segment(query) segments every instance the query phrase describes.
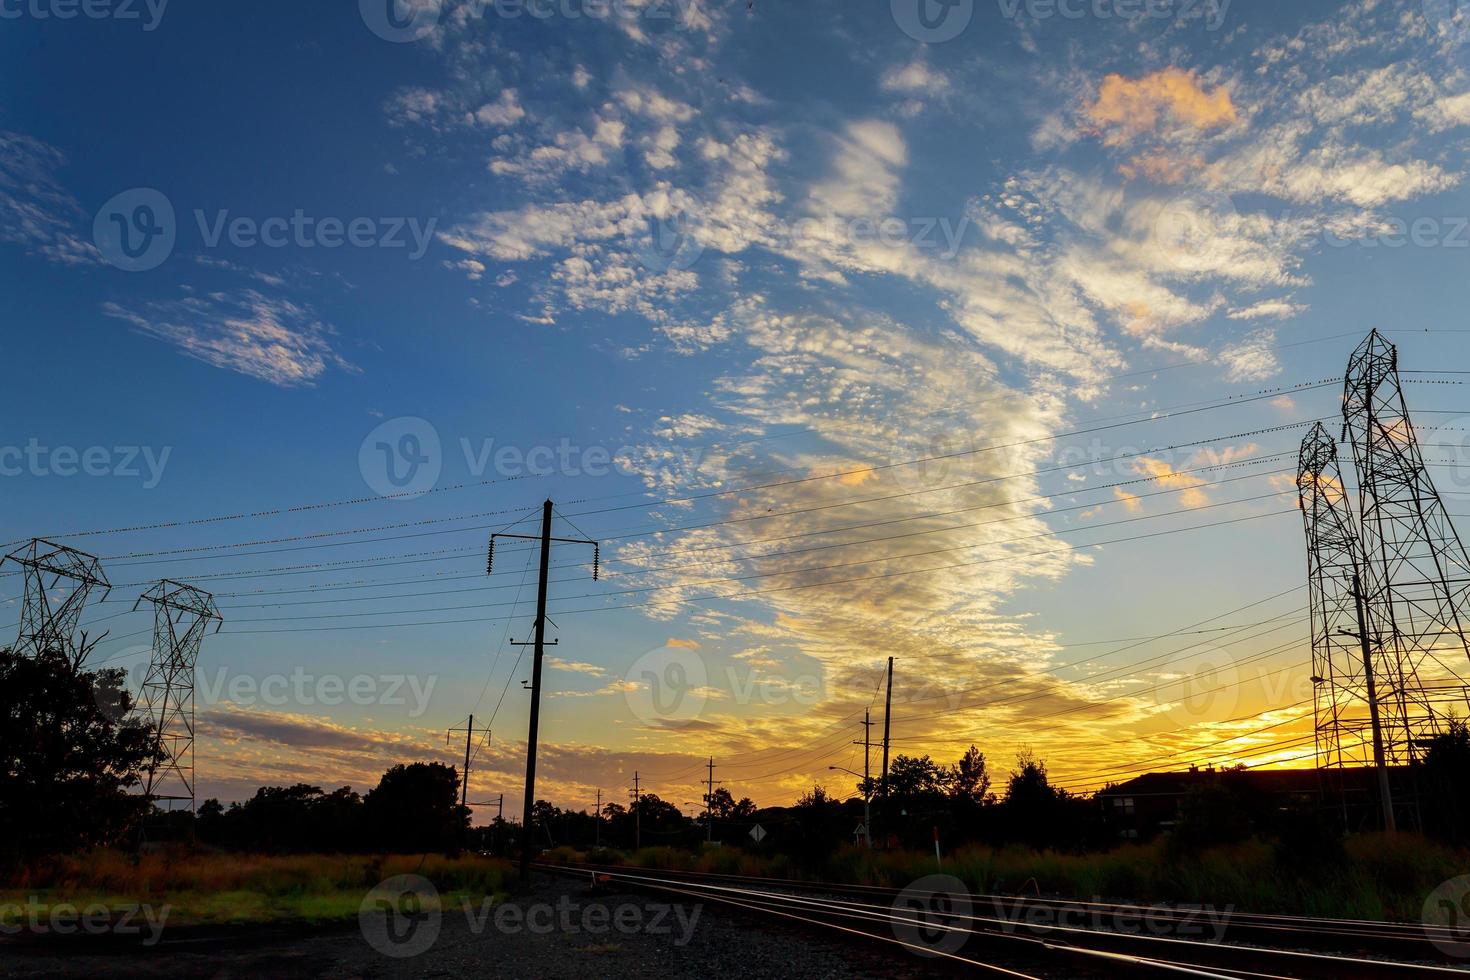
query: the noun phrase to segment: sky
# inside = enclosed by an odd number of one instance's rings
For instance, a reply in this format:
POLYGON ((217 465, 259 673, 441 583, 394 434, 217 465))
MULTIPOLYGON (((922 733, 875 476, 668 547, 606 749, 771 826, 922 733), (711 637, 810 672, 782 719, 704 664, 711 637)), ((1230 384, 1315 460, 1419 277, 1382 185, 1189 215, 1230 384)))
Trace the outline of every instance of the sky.
MULTIPOLYGON (((371 787, 386 766, 407 760, 462 764, 464 725, 475 716, 473 801, 522 798, 535 570, 527 541, 502 539, 486 577, 490 533, 537 534, 542 500, 554 500, 556 537, 599 542, 553 546, 538 796, 578 809, 641 786, 687 809, 712 757, 725 788, 763 804, 788 802, 816 782, 850 795, 863 764, 863 712, 881 722, 886 658, 893 657, 893 750, 952 762, 974 743, 999 777, 1030 750, 1060 784, 1082 792, 1154 767, 1298 764, 1311 747, 1304 538, 1293 485, 1296 450, 1311 421, 1337 419, 1347 354, 1375 327, 1399 345, 1409 401, 1452 515, 1470 488, 1461 428, 1466 262, 1470 255, 1470 8, 1447 0, 1300 2, 615 0, 366 0, 331 4, 0 1, 0 361, 0 541, 46 537, 101 557, 112 588, 85 612, 95 665, 122 666, 137 689, 150 660, 151 613, 134 600, 163 577, 212 592, 224 619, 197 662, 198 795, 240 800, 263 784, 371 787)), ((0 570, 0 628, 15 629, 22 583, 13 563, 0 570)))

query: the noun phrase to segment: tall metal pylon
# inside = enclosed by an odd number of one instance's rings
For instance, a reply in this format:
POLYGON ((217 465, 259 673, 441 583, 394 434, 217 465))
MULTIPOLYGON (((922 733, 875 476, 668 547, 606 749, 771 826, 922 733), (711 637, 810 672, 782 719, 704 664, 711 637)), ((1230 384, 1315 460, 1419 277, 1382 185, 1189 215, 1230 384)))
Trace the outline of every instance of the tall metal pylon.
POLYGON ((1464 716, 1467 690, 1463 676, 1470 665, 1470 645, 1464 630, 1470 623, 1470 561, 1424 462, 1400 383, 1397 349, 1376 330, 1351 355, 1346 376, 1343 406, 1345 437, 1351 441, 1357 473, 1363 559, 1363 588, 1369 629, 1382 643, 1386 682, 1403 708, 1385 735, 1392 761, 1416 761, 1426 739, 1439 732, 1441 720, 1452 711, 1464 716))
POLYGON ((1362 587, 1363 559, 1361 543, 1340 468, 1337 443, 1320 421, 1310 431, 1301 444, 1297 482, 1306 535, 1312 651, 1316 761, 1328 789, 1348 812, 1342 769, 1372 766, 1377 769, 1384 827, 1394 827, 1392 796, 1386 767, 1392 762, 1406 762, 1407 745, 1398 745, 1399 755, 1392 755, 1384 733, 1401 730, 1405 705, 1402 692, 1380 682, 1397 666, 1386 661, 1382 644, 1369 627, 1362 587))
POLYGON ((34 658, 46 652, 63 653, 74 669, 80 669, 87 650, 77 643, 77 629, 82 613, 93 590, 101 588, 106 596, 111 587, 97 557, 41 539, 33 539, 30 543, 8 554, 0 562, 11 561, 21 566, 24 576, 24 596, 19 633, 15 648, 17 653, 34 658))
POLYGON ((163 579, 135 602, 135 610, 145 601, 154 604, 153 652, 141 692, 142 710, 155 735, 155 760, 147 772, 144 792, 149 801, 166 803, 165 809, 172 809, 175 803, 185 802, 192 811, 195 799, 194 742, 195 716, 195 669, 203 639, 212 621, 217 633, 224 621, 210 594, 188 585, 163 579))

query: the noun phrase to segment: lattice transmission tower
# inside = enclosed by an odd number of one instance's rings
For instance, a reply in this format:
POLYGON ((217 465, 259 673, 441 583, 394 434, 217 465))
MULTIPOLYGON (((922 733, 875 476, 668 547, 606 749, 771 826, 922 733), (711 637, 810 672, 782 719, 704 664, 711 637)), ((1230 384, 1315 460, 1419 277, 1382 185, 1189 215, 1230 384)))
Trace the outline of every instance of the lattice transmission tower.
POLYGON ((1317 764, 1320 770, 1407 761, 1401 743, 1392 752, 1382 738, 1383 729, 1402 730, 1403 701, 1389 693, 1392 689, 1380 681, 1397 667, 1385 658, 1383 647, 1371 633, 1368 644, 1362 642, 1361 627, 1366 618, 1361 596, 1362 552, 1357 526, 1342 477, 1336 441, 1320 422, 1302 440, 1297 482, 1306 531, 1312 644, 1317 764))
POLYGON ((20 565, 24 576, 24 595, 19 633, 15 648, 19 654, 35 657, 47 651, 64 654, 74 669, 80 668, 88 647, 78 642, 76 629, 92 591, 102 589, 105 596, 111 587, 97 557, 41 539, 33 539, 30 543, 8 554, 0 563, 7 561, 20 565))
POLYGON ((1343 404, 1345 437, 1351 441, 1357 473, 1363 564, 1363 589, 1371 632, 1381 641, 1386 681, 1403 707, 1386 736, 1394 761, 1419 759, 1426 740, 1438 732, 1450 712, 1465 717, 1467 687, 1463 677, 1470 665, 1470 645, 1464 631, 1470 620, 1470 562, 1424 461, 1399 380, 1397 349, 1375 329, 1349 359, 1343 404))
POLYGON ((153 655, 140 694, 143 714, 154 731, 155 751, 145 782, 144 795, 156 804, 164 803, 167 810, 177 803, 186 803, 191 811, 195 801, 194 744, 195 712, 195 668, 203 640, 212 622, 217 633, 224 621, 210 594, 190 586, 163 579, 140 597, 134 608, 146 601, 154 605, 153 655))

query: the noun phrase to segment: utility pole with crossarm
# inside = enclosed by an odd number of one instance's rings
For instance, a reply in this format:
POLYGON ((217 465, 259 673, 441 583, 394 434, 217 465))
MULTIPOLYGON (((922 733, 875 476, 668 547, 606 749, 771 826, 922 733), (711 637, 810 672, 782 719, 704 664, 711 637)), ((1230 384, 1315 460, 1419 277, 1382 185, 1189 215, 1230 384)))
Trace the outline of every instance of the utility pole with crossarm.
POLYGON ((588 545, 594 548, 594 581, 598 580, 600 569, 600 547, 597 542, 580 538, 556 538, 551 535, 554 505, 548 498, 543 505, 541 534, 536 536, 497 532, 491 536, 487 562, 487 574, 493 573, 494 546, 498 538, 513 538, 540 542, 538 596, 533 642, 517 644, 513 638, 511 644, 534 647, 527 749, 526 785, 523 811, 522 848, 520 863, 520 878, 523 885, 528 885, 533 844, 533 815, 541 688, 544 653, 550 548, 553 542, 569 544, 588 545))

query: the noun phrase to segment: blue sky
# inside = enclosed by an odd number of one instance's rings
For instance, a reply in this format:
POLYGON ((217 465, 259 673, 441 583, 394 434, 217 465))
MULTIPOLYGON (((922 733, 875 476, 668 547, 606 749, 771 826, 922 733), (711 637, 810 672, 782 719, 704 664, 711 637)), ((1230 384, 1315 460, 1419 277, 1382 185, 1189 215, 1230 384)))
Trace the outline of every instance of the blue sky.
MULTIPOLYGON (((756 797, 780 797, 855 760, 848 742, 887 654, 901 659, 895 701, 916 705, 895 733, 948 759, 974 739, 999 767, 1029 744, 1072 786, 1092 786, 1119 741, 1144 760, 1293 718, 1307 664, 1306 628, 1165 657, 1189 644, 1072 646, 1179 631, 1301 584, 1303 559, 1287 469, 1304 428, 1262 431, 1334 414, 1345 355, 1371 327, 1391 330, 1406 366, 1429 372, 1463 365, 1468 14, 1449 2, 1264 3, 1121 5, 925 1, 931 32, 916 28, 917 3, 624 2, 602 17, 568 0, 513 18, 504 5, 400 0, 398 41, 383 3, 135 5, 109 17, 57 19, 58 4, 6 4, 0 30, 7 97, 0 104, 0 265, 7 448, 39 447, 3 475, 3 539, 48 534, 106 557, 115 600, 88 615, 113 633, 97 654, 136 662, 147 614, 126 614, 142 583, 167 575, 216 590, 228 623, 200 664, 229 678, 413 676, 430 694, 422 706, 220 695, 201 708, 201 788, 230 797, 284 779, 360 785, 406 755, 452 759, 441 730, 495 712, 496 739, 480 756, 486 790, 516 796, 526 706, 508 639, 528 634, 521 554, 509 550, 482 581, 484 537, 551 498, 581 533, 606 540, 607 579, 557 582, 559 665, 548 672, 546 792, 572 804, 641 770, 672 800, 689 789, 694 761, 713 753, 756 797), (704 672, 687 718, 642 704, 636 681, 646 667, 704 672), (1239 685, 1191 703, 1150 689, 1216 670, 1239 685), (335 506, 179 527, 68 535, 321 503, 335 506), (92 475, 71 474, 55 448, 101 449, 92 475), (514 620, 403 627, 394 624, 501 617, 518 596, 514 620), (1116 650, 1113 660, 1073 670, 1080 650, 1116 650), (973 691, 1000 686, 1016 703, 986 707, 973 691), (537 446, 552 472, 518 479, 537 446), (1078 552, 1070 545, 1186 529, 1078 552), (421 481, 396 492, 384 462, 421 481), (1114 462, 1065 470, 1088 454, 1114 462)), ((1412 385, 1411 406, 1450 414, 1467 407, 1454 385, 1412 385)), ((1211 623, 1211 629, 1285 617, 1305 600, 1299 592, 1211 623)))

